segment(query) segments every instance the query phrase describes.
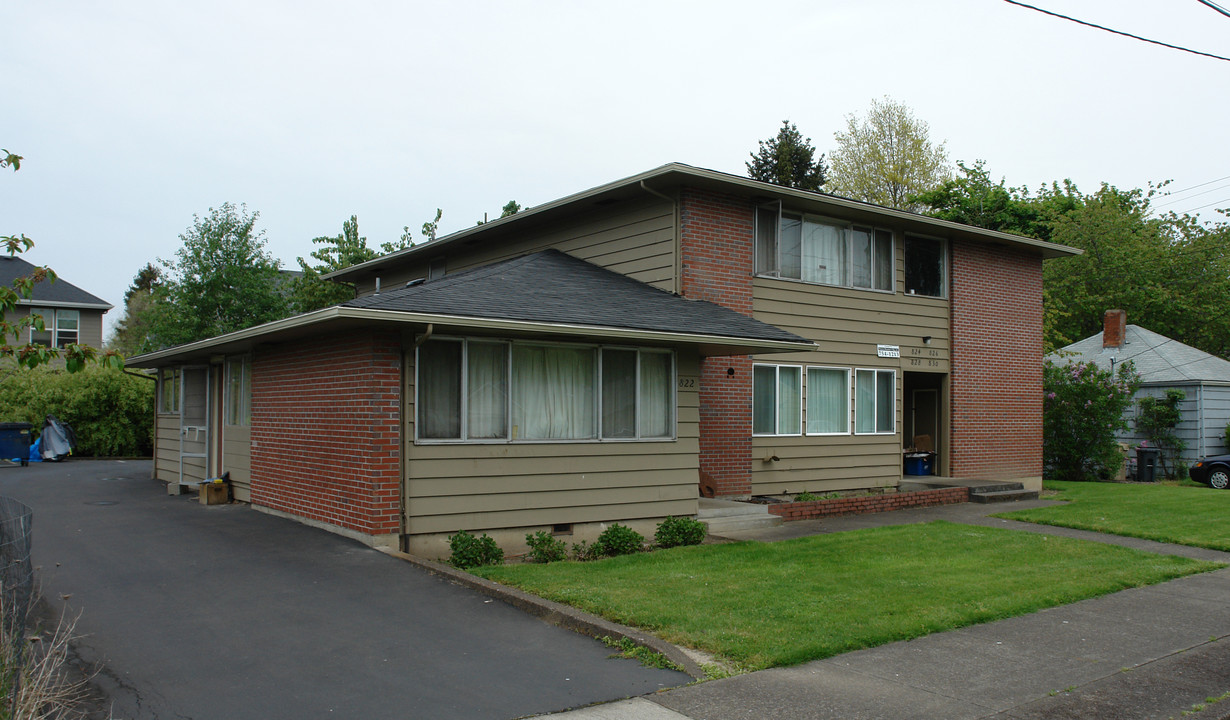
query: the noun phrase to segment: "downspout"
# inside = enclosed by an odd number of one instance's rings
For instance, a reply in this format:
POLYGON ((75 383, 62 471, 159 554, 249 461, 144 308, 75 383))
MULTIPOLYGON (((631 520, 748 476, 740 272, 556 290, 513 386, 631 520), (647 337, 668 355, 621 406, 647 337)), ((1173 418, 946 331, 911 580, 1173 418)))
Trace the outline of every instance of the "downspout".
POLYGON ((661 198, 672 204, 673 216, 674 245, 673 250, 674 261, 673 278, 673 293, 682 297, 682 256, 681 223, 679 203, 673 198, 649 187, 643 179, 639 183, 642 190, 661 198))

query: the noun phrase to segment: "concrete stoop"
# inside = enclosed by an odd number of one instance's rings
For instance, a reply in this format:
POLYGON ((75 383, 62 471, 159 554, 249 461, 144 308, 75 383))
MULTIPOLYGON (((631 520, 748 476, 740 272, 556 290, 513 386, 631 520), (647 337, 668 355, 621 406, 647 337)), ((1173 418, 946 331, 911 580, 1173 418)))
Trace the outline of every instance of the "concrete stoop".
POLYGON ((991 503, 1038 499, 1039 495, 1037 491, 1026 490, 1022 483, 1010 482, 980 485, 975 487, 970 487, 969 501, 975 503, 991 503))
POLYGON ((775 527, 782 524, 782 518, 776 515, 770 514, 766 505, 708 498, 700 498, 697 519, 706 524, 709 534, 718 535, 729 532, 775 527))

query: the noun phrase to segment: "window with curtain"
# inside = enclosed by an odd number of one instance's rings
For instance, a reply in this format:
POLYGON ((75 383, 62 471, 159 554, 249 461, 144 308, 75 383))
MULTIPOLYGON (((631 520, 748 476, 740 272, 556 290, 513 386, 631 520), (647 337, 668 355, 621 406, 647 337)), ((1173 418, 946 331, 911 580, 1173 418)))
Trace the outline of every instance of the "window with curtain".
POLYGON ((807 371, 807 379, 806 430, 808 434, 849 434, 849 371, 845 369, 810 367, 807 371))
POLYGON ((160 372, 158 409, 160 413, 178 413, 180 396, 180 370, 176 368, 163 368, 160 372))
POLYGON ((857 434, 879 434, 895 432, 895 370, 863 370, 856 370, 855 392, 856 396, 855 422, 857 434))
POLYGON ((891 231, 865 227, 788 212, 778 212, 775 208, 761 207, 756 210, 756 226, 754 234, 756 273, 820 284, 888 291, 893 291, 893 244, 891 231))
POLYGON ((226 365, 226 392, 224 400, 224 415, 226 419, 226 424, 234 426, 250 426, 250 399, 251 395, 250 382, 250 361, 248 357, 227 358, 226 365))
POLYGON ((528 441, 618 439, 668 439, 674 436, 674 368, 672 352, 646 349, 526 343, 473 339, 434 339, 419 347, 417 366, 418 405, 417 410, 419 440, 528 441))
POLYGON ((801 369, 798 365, 753 365, 753 435, 801 435, 801 369))

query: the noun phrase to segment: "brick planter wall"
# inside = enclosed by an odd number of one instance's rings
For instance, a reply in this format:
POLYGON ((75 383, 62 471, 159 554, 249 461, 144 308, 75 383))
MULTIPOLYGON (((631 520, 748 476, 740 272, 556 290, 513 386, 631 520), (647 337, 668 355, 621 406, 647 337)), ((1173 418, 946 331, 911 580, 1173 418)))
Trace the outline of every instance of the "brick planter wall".
POLYGON ((1042 476, 1042 258, 999 247, 954 242, 952 248, 951 476, 962 478, 1021 478, 1042 476))
POLYGON ((341 528, 362 536, 390 536, 400 532, 401 345, 398 334, 362 330, 337 337, 329 337, 257 351, 252 363, 251 500, 254 505, 341 528))
MULTIPOLYGON (((690 189, 681 190, 680 203, 682 262, 682 294, 689 299, 714 302, 748 316, 752 316, 753 209, 747 199, 690 189)), ((747 357, 711 357, 702 360, 699 395, 700 415, 699 470, 712 484, 718 496, 748 496, 751 491, 751 359, 747 357)))
POLYGON ((776 503, 768 505, 769 512, 780 516, 786 521, 800 520, 845 515, 867 514, 913 508, 964 503, 968 501, 969 489, 964 487, 953 487, 910 492, 889 493, 880 495, 861 496, 788 503, 776 503))

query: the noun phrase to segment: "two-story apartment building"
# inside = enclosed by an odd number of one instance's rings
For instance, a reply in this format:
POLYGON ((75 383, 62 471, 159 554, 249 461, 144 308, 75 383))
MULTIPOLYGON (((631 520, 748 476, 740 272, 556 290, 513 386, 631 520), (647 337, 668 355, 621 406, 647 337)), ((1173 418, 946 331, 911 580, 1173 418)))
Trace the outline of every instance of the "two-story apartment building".
MULTIPOLYGON (((5 317, 5 322, 14 323, 31 315, 42 317, 43 329, 29 327, 20 341, 40 344, 55 348, 64 348, 71 344, 82 344, 101 349, 103 342, 103 315, 113 307, 104 300, 63 279, 39 282, 33 285, 31 297, 18 299, 16 308, 5 317)), ((0 256, 0 284, 11 288, 16 279, 30 277, 38 270, 37 266, 18 256, 0 256)))
POLYGON ((1041 476, 1042 261, 1076 253, 1067 247, 673 163, 346 269, 332 278, 356 286, 356 299, 336 307, 136 358, 130 365, 161 368, 156 474, 167 481, 231 472, 236 498, 376 543, 439 555, 447 535, 462 529, 488 532, 510 546, 539 528, 589 538, 613 520, 647 527, 666 515, 695 515, 700 490, 734 499, 755 494, 897 487, 902 479, 902 451, 923 434, 932 438, 939 474, 960 478, 1012 478, 1037 487, 1041 476))

